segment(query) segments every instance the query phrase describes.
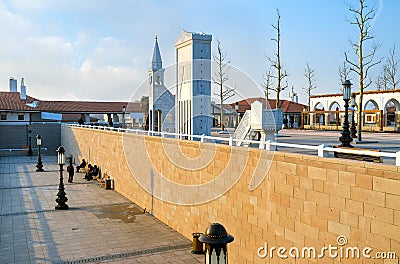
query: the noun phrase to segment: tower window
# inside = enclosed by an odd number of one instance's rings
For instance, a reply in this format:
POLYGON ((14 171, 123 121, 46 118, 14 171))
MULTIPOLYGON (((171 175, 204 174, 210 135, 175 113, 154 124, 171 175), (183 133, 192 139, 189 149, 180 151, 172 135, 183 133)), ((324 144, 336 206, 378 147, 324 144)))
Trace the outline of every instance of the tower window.
POLYGON ((22 114, 18 114, 18 120, 24 120, 24 115, 22 114))
POLYGON ((7 115, 4 113, 3 112, 0 116, 1 116, 1 120, 7 120, 7 115))

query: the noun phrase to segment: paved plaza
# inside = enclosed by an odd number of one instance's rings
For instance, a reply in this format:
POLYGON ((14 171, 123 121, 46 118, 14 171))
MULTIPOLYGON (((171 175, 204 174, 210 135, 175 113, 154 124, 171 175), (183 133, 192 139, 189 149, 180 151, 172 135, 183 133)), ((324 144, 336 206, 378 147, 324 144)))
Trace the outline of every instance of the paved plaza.
MULTIPOLYGON (((336 146, 340 145, 339 138, 341 136, 340 131, 328 131, 306 130, 294 130, 287 129, 279 131, 279 136, 276 138, 277 142, 310 145, 318 145, 323 144, 326 146, 336 146)), ((385 133, 363 132, 362 135, 362 142, 358 144, 355 138, 354 141, 354 147, 359 148, 378 150, 385 152, 390 152, 394 153, 400 150, 400 133, 385 133)), ((317 155, 317 151, 294 148, 278 147, 278 151, 282 151, 300 153, 304 154, 317 155)), ((384 163, 394 165, 396 159, 384 157, 383 160, 384 163)), ((329 153, 325 156, 333 157, 333 153, 329 153)))
POLYGON ((64 181, 70 209, 65 211, 56 211, 54 207, 59 181, 59 174, 56 156, 44 156, 43 161, 45 172, 35 172, 37 157, 19 157, 0 157, 0 264, 15 263, 192 263, 203 263, 205 256, 191 254, 191 241, 181 235, 149 214, 143 213, 142 209, 113 190, 105 190, 95 181, 88 182, 82 179, 84 175, 80 173, 75 174, 74 183, 67 183, 64 170, 64 181))

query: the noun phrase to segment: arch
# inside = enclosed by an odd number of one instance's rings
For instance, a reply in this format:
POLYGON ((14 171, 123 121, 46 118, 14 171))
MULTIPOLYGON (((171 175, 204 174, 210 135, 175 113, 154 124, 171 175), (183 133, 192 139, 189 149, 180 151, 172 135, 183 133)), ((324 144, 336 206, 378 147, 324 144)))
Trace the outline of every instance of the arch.
POLYGON ((379 107, 375 100, 371 99, 367 101, 364 106, 364 110, 379 110, 379 107))
MULTIPOLYGON (((325 114, 323 113, 318 113, 318 112, 315 114, 314 123, 315 124, 324 125, 325 123, 325 114)), ((324 111, 325 110, 321 102, 317 102, 314 107, 314 111, 320 111, 324 111)))
POLYGON ((398 113, 400 109, 400 105, 398 101, 396 99, 392 98, 386 102, 384 109, 385 122, 385 126, 395 126, 398 121, 398 113))
POLYGON ((324 108, 321 102, 317 102, 314 107, 314 111, 320 111, 324 109, 324 108))
POLYGON ((339 112, 341 109, 340 104, 338 102, 334 101, 333 101, 330 106, 329 109, 329 111, 336 111, 337 106, 339 109, 338 108, 339 112))
POLYGON ((328 124, 330 125, 334 125, 339 126, 340 124, 340 114, 339 116, 340 107, 339 103, 335 101, 333 101, 330 106, 329 109, 328 120, 328 124))

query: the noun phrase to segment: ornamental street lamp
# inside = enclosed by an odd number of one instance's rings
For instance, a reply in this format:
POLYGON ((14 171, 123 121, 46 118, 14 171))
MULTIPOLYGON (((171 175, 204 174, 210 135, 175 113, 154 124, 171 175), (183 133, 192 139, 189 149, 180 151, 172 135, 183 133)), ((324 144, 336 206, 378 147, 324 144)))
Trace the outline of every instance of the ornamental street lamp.
POLYGON ((352 93, 350 103, 352 114, 351 127, 350 129, 351 133, 351 137, 353 138, 357 138, 357 133, 355 121, 354 115, 355 111, 356 103, 356 97, 355 93, 352 93))
POLYGON ((122 128, 125 128, 125 119, 126 107, 124 104, 122 107, 122 128))
POLYGON ((32 156, 33 154, 31 142, 32 136, 32 131, 30 130, 28 130, 28 144, 29 142, 28 147, 28 156, 32 156))
POLYGON ((36 171, 39 172, 43 172, 44 170, 43 171, 43 166, 41 158, 41 151, 42 139, 40 135, 37 135, 36 137, 38 149, 38 159, 36 167, 37 167, 36 171))
POLYGON ((63 166, 65 163, 65 157, 64 155, 65 151, 63 147, 61 146, 57 149, 58 157, 58 164, 60 167, 59 172, 60 170, 60 180, 59 185, 56 202, 57 202, 57 206, 56 204, 55 209, 60 210, 66 210, 68 209, 68 205, 65 203, 68 201, 68 197, 67 199, 66 195, 63 182, 63 166))
POLYGON ((343 84, 343 99, 345 102, 345 116, 343 124, 343 129, 341 133, 342 135, 339 139, 340 143, 341 141, 341 145, 338 146, 340 147, 347 147, 351 148, 354 147, 350 144, 353 140, 353 139, 350 135, 348 116, 349 101, 351 96, 351 87, 352 83, 348 80, 346 80, 343 84))
POLYGON ((205 264, 227 264, 228 262, 227 248, 227 244, 232 242, 234 239, 234 237, 228 234, 224 226, 218 223, 213 223, 207 228, 206 232, 199 237, 199 241, 205 243, 205 264))

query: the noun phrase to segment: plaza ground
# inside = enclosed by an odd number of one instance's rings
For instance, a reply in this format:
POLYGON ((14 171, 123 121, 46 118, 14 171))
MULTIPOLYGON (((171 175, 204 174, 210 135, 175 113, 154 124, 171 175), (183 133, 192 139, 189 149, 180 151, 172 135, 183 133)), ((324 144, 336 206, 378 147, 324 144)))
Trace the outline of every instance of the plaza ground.
POLYGON ((65 188, 68 199, 69 210, 63 211, 56 211, 54 207, 59 181, 59 174, 56 156, 44 156, 43 161, 45 172, 35 172, 37 157, 18 156, 20 157, 0 157, 0 263, 4 264, 13 263, 189 263, 203 263, 204 255, 191 255, 192 246, 190 241, 143 210, 136 205, 113 190, 105 190, 95 181, 88 182, 82 179, 83 173, 75 174, 74 183, 70 185, 64 178, 65 188))

